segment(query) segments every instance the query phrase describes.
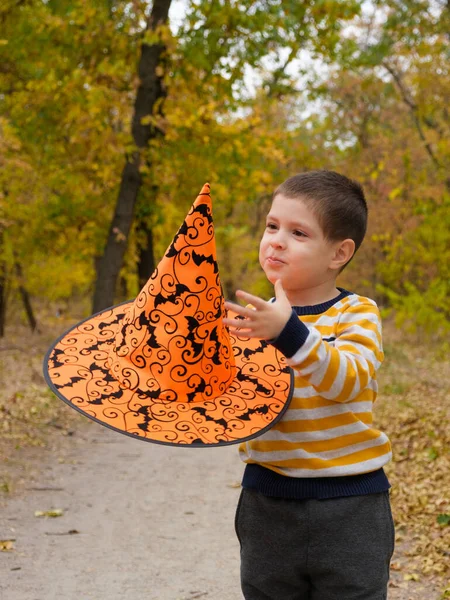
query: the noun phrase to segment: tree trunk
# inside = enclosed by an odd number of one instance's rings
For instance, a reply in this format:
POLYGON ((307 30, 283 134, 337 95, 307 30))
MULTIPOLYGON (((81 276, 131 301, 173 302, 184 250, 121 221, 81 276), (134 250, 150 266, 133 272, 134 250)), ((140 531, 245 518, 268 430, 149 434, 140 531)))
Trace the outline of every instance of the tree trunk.
MULTIPOLYGON (((98 260, 97 277, 93 303, 93 313, 98 312, 114 304, 114 294, 118 277, 122 264, 133 219, 135 205, 142 180, 140 172, 141 156, 141 151, 148 147, 148 141, 158 135, 157 129, 151 124, 142 124, 141 119, 153 113, 156 102, 166 96, 166 91, 163 84, 163 69, 157 69, 164 61, 163 55, 165 48, 164 43, 157 43, 150 45, 143 43, 138 70, 140 81, 135 102, 132 129, 132 133, 137 149, 127 161, 123 171, 116 208, 110 228, 107 243, 103 256, 98 260)), ((154 31, 159 25, 167 23, 171 0, 154 0, 152 11, 147 24, 147 30, 154 31)))
POLYGON ((0 338, 5 336, 5 328, 6 306, 6 280, 4 268, 4 265, 0 263, 0 338))
POLYGON ((146 242, 146 246, 141 248, 139 252, 138 268, 139 284, 141 290, 155 269, 156 265, 155 264, 153 244, 153 233, 147 222, 140 222, 139 229, 145 234, 146 242))
POLYGON ((36 331, 40 333, 37 327, 37 322, 32 309, 30 297, 28 291, 25 287, 23 283, 23 274, 21 266, 19 262, 15 262, 15 266, 19 284, 19 291, 21 295, 24 306, 29 324, 32 331, 36 331))
MULTIPOLYGON (((3 252, 4 238, 4 231, 0 228, 0 338, 4 337, 5 333, 6 321, 7 291, 8 283, 8 277, 7 266, 6 261, 1 258, 3 252)), ((5 198, 9 193, 5 190, 4 190, 5 198)))

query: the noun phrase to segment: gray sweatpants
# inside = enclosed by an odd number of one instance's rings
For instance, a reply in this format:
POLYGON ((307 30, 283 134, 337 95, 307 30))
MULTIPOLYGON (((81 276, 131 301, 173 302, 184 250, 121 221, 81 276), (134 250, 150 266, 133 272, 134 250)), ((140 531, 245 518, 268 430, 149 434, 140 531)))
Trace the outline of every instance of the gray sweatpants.
POLYGON ((374 494, 326 499, 289 500, 265 496, 254 490, 242 489, 236 512, 235 527, 241 547, 241 585, 245 600, 386 600, 390 562, 394 549, 395 533, 388 491, 374 494))

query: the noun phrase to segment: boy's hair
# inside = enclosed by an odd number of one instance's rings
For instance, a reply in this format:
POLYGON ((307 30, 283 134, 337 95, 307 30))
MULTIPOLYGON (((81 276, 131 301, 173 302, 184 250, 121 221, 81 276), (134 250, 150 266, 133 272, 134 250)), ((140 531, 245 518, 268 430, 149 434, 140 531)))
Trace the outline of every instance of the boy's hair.
POLYGON ((275 189, 273 199, 280 194, 292 199, 298 198, 305 202, 306 206, 316 217, 321 227, 325 239, 329 242, 341 241, 350 238, 355 242, 355 250, 351 259, 339 269, 339 273, 349 264, 364 239, 367 227, 368 209, 362 186, 357 182, 346 177, 336 172, 328 170, 312 170, 290 177, 275 189))

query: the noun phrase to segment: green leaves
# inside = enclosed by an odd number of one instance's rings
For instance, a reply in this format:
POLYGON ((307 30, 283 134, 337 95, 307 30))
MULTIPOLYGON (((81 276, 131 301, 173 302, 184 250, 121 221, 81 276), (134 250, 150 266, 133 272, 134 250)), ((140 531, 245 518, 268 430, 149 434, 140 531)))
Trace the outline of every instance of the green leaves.
POLYGON ((450 525, 450 514, 439 514, 436 520, 439 525, 446 526, 450 525))

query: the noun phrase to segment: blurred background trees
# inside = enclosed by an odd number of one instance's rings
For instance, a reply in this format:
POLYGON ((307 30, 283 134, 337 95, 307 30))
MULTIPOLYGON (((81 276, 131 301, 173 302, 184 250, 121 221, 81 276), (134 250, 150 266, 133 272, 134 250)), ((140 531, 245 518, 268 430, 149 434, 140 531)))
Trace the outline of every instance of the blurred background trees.
POLYGON ((363 183, 370 209, 369 228, 364 244, 337 284, 373 297, 402 326, 437 338, 450 330, 450 195, 448 119, 450 11, 446 2, 434 0, 396 0, 360 2, 349 0, 308 0, 304 2, 273 0, 171 0, 168 21, 149 29, 153 3, 149 0, 5 0, 0 9, 0 323, 37 318, 33 313, 76 309, 89 315, 108 241, 124 248, 111 289, 116 292, 103 300, 103 307, 134 297, 167 247, 204 182, 211 182, 219 263, 226 295, 231 299, 237 286, 267 296, 272 295, 257 261, 259 238, 273 189, 288 176, 309 168, 335 169, 363 183), (157 47, 164 48, 153 71, 163 91, 144 113, 136 111, 136 97, 143 80, 141 60, 157 47), (136 156, 139 176, 128 231, 112 225, 120 197, 130 184, 123 173, 136 156), (137 142, 136 126, 155 134, 137 142))

